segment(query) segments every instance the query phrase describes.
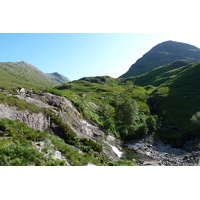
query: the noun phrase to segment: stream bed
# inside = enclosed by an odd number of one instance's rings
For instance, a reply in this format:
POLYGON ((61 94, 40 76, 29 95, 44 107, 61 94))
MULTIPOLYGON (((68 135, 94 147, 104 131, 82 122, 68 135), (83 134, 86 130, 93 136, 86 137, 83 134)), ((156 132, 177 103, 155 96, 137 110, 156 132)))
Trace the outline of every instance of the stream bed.
POLYGON ((144 166, 198 166, 199 164, 200 151, 195 151, 189 152, 182 149, 174 148, 161 142, 162 141, 155 141, 151 136, 147 136, 144 138, 140 139, 128 142, 129 143, 124 144, 124 146, 122 150, 123 152, 121 159, 131 160, 139 165, 144 166))

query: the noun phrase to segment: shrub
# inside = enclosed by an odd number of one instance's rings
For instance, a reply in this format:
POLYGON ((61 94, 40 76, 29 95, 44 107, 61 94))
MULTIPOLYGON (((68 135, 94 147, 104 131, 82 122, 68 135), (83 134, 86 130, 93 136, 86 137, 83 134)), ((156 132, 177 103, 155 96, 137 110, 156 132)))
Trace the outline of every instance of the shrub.
POLYGON ((103 126, 103 128, 109 131, 110 131, 114 132, 116 129, 115 123, 113 119, 109 118, 105 120, 103 126))
POLYGON ((48 116, 50 116, 50 121, 56 124, 59 128, 54 130, 61 138, 65 140, 65 142, 70 143, 68 144, 76 145, 78 141, 78 139, 76 133, 72 131, 68 125, 63 123, 61 119, 56 115, 55 114, 54 112, 48 109, 45 111, 48 116))
POLYGON ((138 128, 137 126, 136 134, 138 137, 140 136, 144 136, 142 135, 147 134, 148 129, 146 124, 144 123, 140 123, 142 124, 139 124, 138 128))
POLYGON ((101 152, 102 152, 102 146, 99 144, 90 139, 85 138, 81 138, 80 141, 80 142, 86 146, 91 147, 94 151, 101 152))
POLYGON ((148 129, 149 133, 155 133, 157 129, 158 124, 157 126, 157 120, 156 116, 153 116, 151 115, 147 117, 146 122, 148 129))
POLYGON ((8 119, 5 118, 0 121, 0 130, 2 130, 4 136, 12 136, 14 141, 25 141, 27 140, 40 141, 45 139, 47 135, 47 132, 36 131, 22 123, 22 122, 16 120, 16 121, 8 119))
POLYGON ((0 165, 3 166, 9 166, 13 165, 16 166, 35 165, 41 165, 43 161, 41 159, 41 155, 36 149, 32 148, 31 148, 26 144, 14 143, 16 144, 10 144, 12 145, 5 147, 7 148, 1 148, 0 151, 0 165))

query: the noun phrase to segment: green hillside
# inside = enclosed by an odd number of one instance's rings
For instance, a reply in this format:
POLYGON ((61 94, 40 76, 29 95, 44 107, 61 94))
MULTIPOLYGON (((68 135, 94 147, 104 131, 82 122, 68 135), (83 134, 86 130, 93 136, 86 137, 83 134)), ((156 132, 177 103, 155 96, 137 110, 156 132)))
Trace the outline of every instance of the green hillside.
POLYGON ((146 73, 157 67, 168 64, 176 60, 186 60, 190 62, 195 62, 200 61, 200 49, 192 45, 184 43, 172 41, 167 41, 159 44, 154 47, 134 63, 126 73, 119 77, 122 78, 137 76, 146 73))
POLYGON ((147 88, 134 85, 133 82, 125 82, 124 79, 117 79, 106 76, 102 77, 88 77, 59 86, 49 91, 54 94, 64 96, 70 99, 73 103, 83 115, 86 118, 93 121, 99 125, 103 130, 108 131, 112 133, 118 138, 122 140, 126 140, 136 138, 142 136, 148 132, 153 134, 155 127, 152 128, 152 123, 156 122, 156 116, 150 115, 150 109, 147 103, 147 98, 152 91, 153 87, 149 87, 147 88))
POLYGON ((180 60, 178 60, 164 66, 161 66, 150 71, 150 72, 143 75, 131 78, 127 78, 126 80, 133 80, 136 85, 143 86, 149 85, 158 86, 162 84, 171 79, 173 79, 176 74, 188 67, 189 63, 188 61, 180 60))
MULTIPOLYGON (((156 137, 161 138, 164 142, 169 143, 177 147, 182 147, 185 143, 191 139, 198 138, 198 133, 191 121, 192 116, 197 113, 200 109, 199 103, 200 99, 200 82, 199 78, 200 74, 200 63, 189 63, 188 61, 180 60, 157 68, 143 75, 135 77, 116 79, 109 77, 89 77, 76 81, 71 82, 55 88, 52 92, 68 97, 77 106, 84 115, 86 117, 98 123, 100 126, 109 128, 124 140, 124 135, 126 135, 125 139, 134 138, 134 135, 137 136, 141 135, 136 133, 136 125, 144 123, 147 129, 143 128, 142 134, 146 131, 149 133, 154 133, 156 137), (121 103, 124 107, 121 107, 122 111, 126 105, 127 99, 131 102, 128 109, 136 102, 138 108, 133 108, 137 110, 135 123, 131 124, 132 130, 129 125, 122 125, 117 116, 122 114, 118 112, 118 107, 121 103), (147 126, 149 117, 156 119, 157 132, 151 131, 149 126, 147 126), (105 125, 108 120, 106 119, 110 119, 109 126, 105 125), (97 107, 93 106, 90 102, 94 103, 97 107), (126 130, 124 133, 121 129, 126 130), (126 129, 129 127, 130 131, 126 129), (130 136, 131 133, 133 137, 130 136)), ((126 118, 129 119, 131 114, 127 112, 126 118)), ((121 123, 126 123, 126 120, 121 123)))
POLYGON ((151 85, 155 86, 155 90, 151 94, 148 102, 151 108, 151 112, 158 115, 160 117, 162 125, 159 133, 162 138, 168 143, 174 144, 176 146, 181 146, 182 144, 190 139, 198 137, 198 133, 194 129, 193 125, 190 120, 193 115, 197 113, 200 109, 199 103, 200 99, 200 78, 199 80, 200 72, 200 63, 193 63, 187 65, 187 62, 181 61, 177 61, 171 64, 157 68, 146 74, 141 76, 130 79, 137 85, 143 86, 146 85, 151 85))
POLYGON ((0 63, 0 87, 7 89, 8 88, 20 87, 24 87, 28 89, 32 88, 37 89, 43 89, 56 86, 57 85, 61 84, 61 83, 48 75, 39 70, 35 67, 29 64, 22 61, 23 62, 12 62, 0 63))

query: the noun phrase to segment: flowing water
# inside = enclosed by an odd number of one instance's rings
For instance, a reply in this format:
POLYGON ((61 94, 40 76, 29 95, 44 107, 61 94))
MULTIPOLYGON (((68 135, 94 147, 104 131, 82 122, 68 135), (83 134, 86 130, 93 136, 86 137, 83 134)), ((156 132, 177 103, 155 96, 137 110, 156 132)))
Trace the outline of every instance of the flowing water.
POLYGON ((123 153, 121 159, 128 160, 134 160, 147 161, 151 161, 153 160, 150 156, 136 152, 135 150, 128 148, 124 147, 126 148, 123 148, 123 153))

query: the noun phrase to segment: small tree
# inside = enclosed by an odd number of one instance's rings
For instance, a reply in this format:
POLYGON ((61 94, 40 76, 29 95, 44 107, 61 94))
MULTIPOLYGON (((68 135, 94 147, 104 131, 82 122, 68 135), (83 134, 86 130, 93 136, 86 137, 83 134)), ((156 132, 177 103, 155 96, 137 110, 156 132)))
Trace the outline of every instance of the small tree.
POLYGON ((126 98, 124 102, 122 103, 117 103, 115 111, 115 117, 118 121, 122 122, 123 125, 131 125, 135 123, 135 122, 138 118, 138 106, 136 102, 136 101, 133 100, 129 98, 126 98))

